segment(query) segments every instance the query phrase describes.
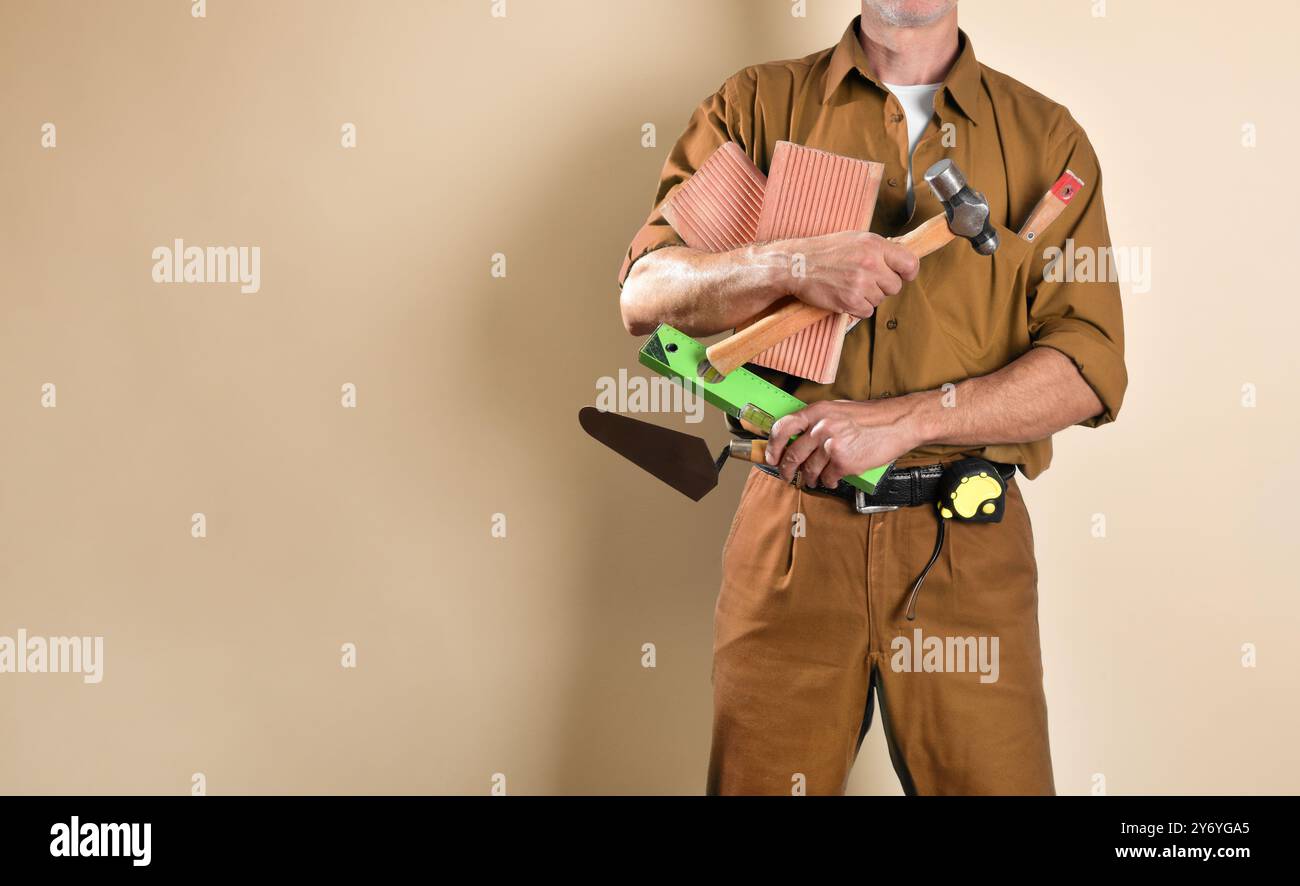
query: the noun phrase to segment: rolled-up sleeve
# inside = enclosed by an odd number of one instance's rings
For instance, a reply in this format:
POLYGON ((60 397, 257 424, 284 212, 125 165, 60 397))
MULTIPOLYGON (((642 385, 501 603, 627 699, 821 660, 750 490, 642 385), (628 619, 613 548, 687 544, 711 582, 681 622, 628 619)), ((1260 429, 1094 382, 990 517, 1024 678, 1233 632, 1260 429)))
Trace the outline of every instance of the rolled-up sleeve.
POLYGON ((732 140, 729 120, 728 85, 724 84, 717 92, 702 102, 693 114, 685 131, 675 144, 664 165, 652 212, 633 239, 624 257, 617 281, 621 288, 635 262, 650 252, 669 246, 684 246, 683 242, 660 212, 660 207, 672 192, 686 182, 703 163, 726 141, 732 140))
POLYGON ((1070 118, 1052 154, 1064 158, 1060 168, 1070 168, 1086 185, 1040 240, 1030 280, 1037 282, 1029 294, 1029 330, 1033 347, 1050 347, 1068 356, 1102 403, 1103 412, 1080 423, 1091 428, 1113 421, 1119 412, 1127 386, 1121 295, 1111 259, 1111 244, 1104 206, 1100 165, 1085 132, 1070 118))

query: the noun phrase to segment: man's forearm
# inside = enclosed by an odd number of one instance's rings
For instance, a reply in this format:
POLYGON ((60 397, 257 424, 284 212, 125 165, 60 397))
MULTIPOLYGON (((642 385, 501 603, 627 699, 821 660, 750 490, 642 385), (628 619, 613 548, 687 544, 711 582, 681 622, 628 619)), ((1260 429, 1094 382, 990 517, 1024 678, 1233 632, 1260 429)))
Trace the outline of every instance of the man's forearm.
POLYGON ((979 445, 1010 444, 1036 441, 1101 413, 1104 406, 1070 359, 1052 348, 1035 348, 995 373, 959 382, 953 390, 915 394, 901 399, 909 409, 909 416, 919 440, 917 444, 979 445))
POLYGON ((833 234, 747 246, 725 253, 706 253, 683 247, 665 247, 642 257, 633 267, 624 284, 620 307, 626 328, 633 334, 649 334, 659 323, 668 323, 693 336, 707 336, 728 330, 757 316, 775 301, 788 295, 827 311, 868 318, 886 297, 899 294, 905 282, 914 279, 920 267, 917 257, 905 247, 866 231, 846 231, 833 234))
POLYGON ((800 472, 809 488, 821 485, 833 488, 842 478, 895 460, 925 445, 978 446, 1036 441, 1102 412, 1104 406, 1070 359, 1057 350, 1037 347, 993 374, 960 382, 953 389, 921 392, 901 397, 866 401, 818 401, 779 420, 772 431, 766 454, 768 465, 779 465, 783 477, 790 481, 800 472))
POLYGON ((625 328, 634 335, 650 334, 660 323, 667 323, 692 336, 708 336, 730 329, 752 318, 785 294, 781 283, 789 281, 788 262, 779 251, 767 247, 747 246, 729 252, 707 253, 683 247, 667 247, 646 255, 635 264, 623 287, 620 306, 625 328))

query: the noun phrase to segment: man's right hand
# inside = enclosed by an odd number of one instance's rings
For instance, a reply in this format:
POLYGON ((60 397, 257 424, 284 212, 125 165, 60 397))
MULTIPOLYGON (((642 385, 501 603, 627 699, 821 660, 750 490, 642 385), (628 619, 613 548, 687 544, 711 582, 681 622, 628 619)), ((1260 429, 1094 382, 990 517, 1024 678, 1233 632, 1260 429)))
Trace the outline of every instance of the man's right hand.
POLYGON ((790 293, 803 302, 836 313, 844 313, 863 318, 870 317, 885 297, 899 294, 904 281, 914 280, 919 270, 919 259, 905 247, 872 233, 850 231, 809 238, 793 239, 769 244, 766 248, 789 257, 793 271, 795 256, 803 256, 803 275, 790 274, 790 293))

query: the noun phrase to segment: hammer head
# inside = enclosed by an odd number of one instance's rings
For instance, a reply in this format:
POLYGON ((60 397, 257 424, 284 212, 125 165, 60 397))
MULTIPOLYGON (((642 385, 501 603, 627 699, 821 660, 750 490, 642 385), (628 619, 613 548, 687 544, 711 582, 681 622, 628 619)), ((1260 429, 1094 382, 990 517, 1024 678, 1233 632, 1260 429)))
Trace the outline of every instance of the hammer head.
POLYGON ((984 255, 992 255, 999 246, 998 234, 989 221, 989 207, 983 194, 971 188, 957 166, 951 160, 943 159, 932 165, 923 176, 944 208, 950 228, 955 235, 968 239, 977 252, 984 255))

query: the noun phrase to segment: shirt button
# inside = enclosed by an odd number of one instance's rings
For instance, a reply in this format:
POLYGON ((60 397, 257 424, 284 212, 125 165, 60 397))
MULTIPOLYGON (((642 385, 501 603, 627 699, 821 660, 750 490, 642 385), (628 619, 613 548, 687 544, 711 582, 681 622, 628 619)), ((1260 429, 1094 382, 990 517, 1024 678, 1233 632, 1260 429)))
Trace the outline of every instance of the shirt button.
POLYGON ((885 392, 881 395, 882 399, 886 399, 892 397, 892 392, 885 392))
POLYGON ((891 187, 898 187, 898 180, 895 178, 890 178, 888 181, 888 185, 891 187))
POLYGON ((896 319, 889 319, 886 325, 889 330, 894 330, 898 327, 898 323, 896 319))
POLYGON ((891 122, 896 123, 900 123, 903 119, 903 115, 895 113, 891 117, 891 122))

